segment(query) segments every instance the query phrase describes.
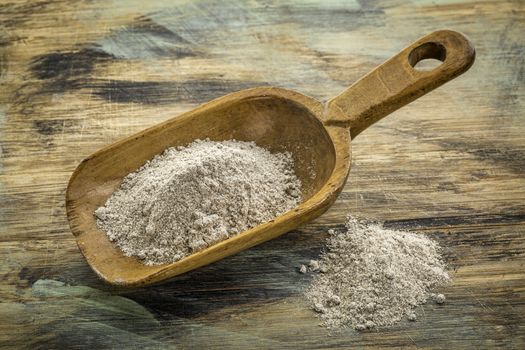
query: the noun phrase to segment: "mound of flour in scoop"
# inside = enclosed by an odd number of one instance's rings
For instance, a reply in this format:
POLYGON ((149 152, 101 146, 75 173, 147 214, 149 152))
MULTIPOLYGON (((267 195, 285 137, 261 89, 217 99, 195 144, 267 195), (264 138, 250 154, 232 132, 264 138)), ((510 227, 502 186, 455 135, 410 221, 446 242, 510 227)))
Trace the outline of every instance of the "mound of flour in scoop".
POLYGON ((268 221, 298 205, 301 199, 301 184, 293 169, 293 159, 289 153, 272 153, 251 143, 232 140, 220 142, 197 140, 185 147, 169 148, 146 163, 141 168, 125 177, 119 189, 114 192, 104 205, 95 211, 98 226, 105 231, 110 239, 128 256, 136 256, 146 264, 151 265, 173 262, 193 253, 257 225, 268 221))
MULTIPOLYGON (((433 294, 431 290, 448 283, 450 279, 441 256, 438 244, 425 235, 388 229, 376 223, 367 223, 350 217, 347 222, 345 231, 339 232, 330 231, 326 252, 322 254, 319 261, 311 260, 309 270, 318 272, 314 277, 311 285, 306 292, 306 297, 314 310, 318 312, 323 324, 329 328, 352 327, 359 330, 393 325, 404 317, 411 321, 416 321, 415 310, 417 306, 426 302, 430 297, 437 303, 444 303, 443 294, 433 294)), ((301 270, 304 274, 308 269, 303 264, 301 270)))

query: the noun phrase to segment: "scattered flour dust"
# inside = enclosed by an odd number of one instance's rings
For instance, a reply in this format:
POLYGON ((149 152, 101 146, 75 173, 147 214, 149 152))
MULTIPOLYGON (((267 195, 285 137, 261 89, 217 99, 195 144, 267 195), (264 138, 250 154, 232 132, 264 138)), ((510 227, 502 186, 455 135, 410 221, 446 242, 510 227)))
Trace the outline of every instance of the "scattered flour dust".
POLYGON ((303 273, 308 271, 318 272, 313 278, 311 286, 306 290, 306 297, 312 308, 317 312, 324 326, 331 328, 351 327, 357 330, 362 330, 393 325, 404 317, 411 321, 416 321, 415 308, 430 298, 440 305, 446 300, 443 294, 432 294, 433 290, 450 282, 450 278, 446 271, 438 244, 424 235, 388 229, 377 223, 368 223, 349 217, 346 224, 346 230, 339 232, 329 231, 330 235, 327 242, 327 251, 322 254, 319 261, 310 261, 309 267, 302 265, 299 270, 303 273))
POLYGON ((120 188, 116 190, 103 206, 95 211, 98 226, 106 232, 108 236, 126 255, 137 257, 149 265, 173 262, 255 226, 268 221, 297 206, 301 200, 301 184, 293 169, 293 159, 289 153, 272 153, 249 142, 231 140, 218 142, 206 140, 197 140, 185 147, 169 148, 146 163, 139 169, 124 178, 120 188))

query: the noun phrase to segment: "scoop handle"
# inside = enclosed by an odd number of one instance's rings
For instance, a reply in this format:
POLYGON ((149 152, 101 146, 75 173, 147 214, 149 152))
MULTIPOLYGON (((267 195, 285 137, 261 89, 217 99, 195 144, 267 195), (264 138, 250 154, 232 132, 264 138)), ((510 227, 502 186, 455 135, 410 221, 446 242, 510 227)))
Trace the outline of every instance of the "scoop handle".
POLYGON ((350 128, 352 138, 356 137, 362 131, 385 116, 467 71, 473 63, 475 58, 475 49, 468 39, 462 34, 451 30, 438 30, 418 40, 356 82, 340 94, 328 102, 325 116, 323 121, 325 125, 337 125, 350 128), (437 59, 443 62, 439 66, 429 71, 423 71, 413 68, 419 61, 430 58, 437 59))

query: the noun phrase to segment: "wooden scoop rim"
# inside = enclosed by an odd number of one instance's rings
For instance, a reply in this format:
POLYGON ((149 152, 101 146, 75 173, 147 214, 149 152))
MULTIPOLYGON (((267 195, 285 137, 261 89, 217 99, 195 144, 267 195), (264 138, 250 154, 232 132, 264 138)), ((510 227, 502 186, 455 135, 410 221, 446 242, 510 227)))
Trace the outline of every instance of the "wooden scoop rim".
MULTIPOLYGON (((348 129, 337 126, 330 126, 325 129, 334 144, 347 145, 339 150, 335 147, 334 152, 336 156, 335 166, 328 180, 319 191, 293 209, 269 221, 224 240, 172 263, 152 266, 153 272, 139 275, 120 277, 118 272, 111 273, 93 259, 94 254, 81 236, 85 232, 76 225, 76 211, 71 193, 76 180, 93 159, 113 150, 160 128, 167 127, 174 123, 179 123, 186 118, 192 118, 195 114, 204 113, 217 107, 222 107, 248 99, 268 97, 287 100, 305 108, 306 112, 317 117, 323 127, 319 115, 324 109, 323 105, 315 99, 291 90, 275 87, 256 87, 228 94, 201 105, 196 108, 146 129, 102 148, 86 158, 79 164, 70 179, 66 192, 66 206, 68 219, 72 233, 76 237, 77 245, 88 263, 101 279, 110 284, 129 287, 139 285, 156 283, 218 260, 206 258, 216 252, 231 250, 230 246, 241 243, 243 248, 224 256, 230 255, 276 237, 296 227, 300 224, 326 211, 343 187, 350 168, 350 142, 348 129), (273 227, 278 227, 275 233, 268 233, 273 227), (290 226, 282 232, 281 226, 290 226), (258 240, 258 236, 265 239, 258 240), (251 236, 256 239, 250 240, 251 236)), ((101 230, 95 225, 92 229, 101 230)), ((124 257, 130 259, 136 258, 124 257)))

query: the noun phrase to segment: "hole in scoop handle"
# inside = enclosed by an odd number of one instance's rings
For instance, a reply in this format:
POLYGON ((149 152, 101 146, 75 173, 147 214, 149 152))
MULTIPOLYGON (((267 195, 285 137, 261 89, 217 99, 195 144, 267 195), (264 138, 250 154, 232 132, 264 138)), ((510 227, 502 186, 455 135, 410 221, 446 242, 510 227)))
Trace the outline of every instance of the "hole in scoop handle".
POLYGON ((349 127, 352 138, 356 137, 360 132, 390 113, 467 71, 473 63, 475 58, 475 49, 467 38, 462 34, 449 30, 438 30, 420 39, 366 75, 340 94, 328 102, 326 114, 324 120, 325 125, 337 125, 349 127), (443 62, 431 71, 423 71, 413 68, 419 61, 430 58, 437 59, 443 62))

